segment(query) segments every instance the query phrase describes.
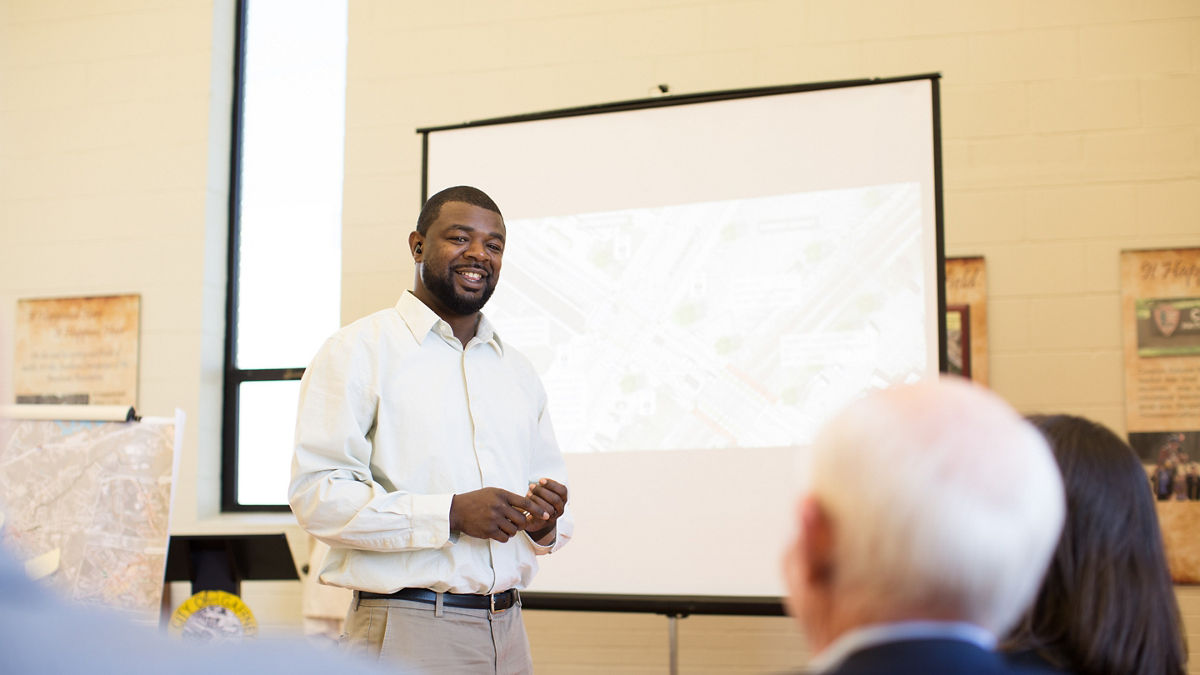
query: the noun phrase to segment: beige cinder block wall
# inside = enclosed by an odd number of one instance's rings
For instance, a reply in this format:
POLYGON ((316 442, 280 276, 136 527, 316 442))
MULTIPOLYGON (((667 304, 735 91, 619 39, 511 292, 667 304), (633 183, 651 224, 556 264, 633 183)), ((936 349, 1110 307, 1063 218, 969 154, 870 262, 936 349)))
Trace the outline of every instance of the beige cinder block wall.
MULTIPOLYGON (((0 320, 11 327, 17 298, 138 293, 142 299, 138 411, 141 415, 172 415, 177 406, 187 415, 183 453, 172 516, 173 528, 189 530, 219 511, 219 457, 224 330, 226 225, 233 30, 232 2, 41 2, 37 0, 0 0, 0 320)), ((10 372, 12 352, 4 352, 1 371, 10 372)))
POLYGON ((418 206, 420 152, 416 127, 655 95, 655 84, 667 82, 676 93, 826 80, 941 72, 947 255, 985 255, 989 272, 993 387, 1024 410, 1068 410, 1093 416, 1123 431, 1116 259, 1121 248, 1197 245, 1200 234, 1200 5, 1190 2, 978 2, 931 1, 675 2, 468 3, 450 8, 387 2, 351 2, 344 237, 343 318, 347 321, 378 308, 412 281, 403 241, 418 206))
MULTIPOLYGON (((276 531, 294 521, 289 515, 241 517, 219 515, 220 454, 234 1, 104 0, 93 2, 45 2, 41 0, 0 0, 0 327, 12 325, 17 298, 140 293, 141 333, 138 412, 144 415, 172 416, 175 408, 184 410, 186 421, 171 518, 172 532, 276 531)), ((260 585, 272 600, 261 607, 260 623, 298 623, 298 591, 290 586, 280 600, 274 583, 260 585)), ((11 372, 12 350, 0 352, 0 372, 11 372)))
MULTIPOLYGON (((1066 411, 1091 416, 1124 431, 1118 300, 1118 252, 1123 248, 1200 245, 1200 4, 1192 2, 957 2, 953 0, 874 1, 626 2, 466 3, 453 7, 379 1, 351 3, 344 238, 343 317, 346 321, 388 304, 412 277, 403 242, 419 204, 419 144, 414 128, 510 114, 651 96, 660 82, 677 93, 826 80, 941 72, 947 254, 985 256, 990 284, 992 386, 1024 411, 1066 411)), ((666 656, 665 619, 582 615, 529 617, 536 656, 552 672, 663 672, 666 656)), ((680 622, 684 672, 759 672, 804 658, 785 619, 692 618, 680 622), (753 642, 739 629, 754 624, 753 642)), ((1183 600, 1191 625, 1196 625, 1197 602, 1188 589, 1183 600)))
MULTIPOLYGON (((986 256, 989 265, 992 385, 1024 411, 1064 410, 1089 415, 1123 431, 1116 254, 1123 248, 1199 245, 1200 239, 1200 4, 1186 0, 865 1, 809 0, 654 0, 422 3, 387 0, 351 0, 344 231, 343 321, 389 305, 413 277, 403 243, 419 204, 419 126, 656 95, 659 82, 679 93, 836 79, 942 72, 947 254, 986 256)), ((63 294, 139 292, 143 297, 141 407, 151 415, 183 407, 189 425, 173 521, 188 529, 277 528, 270 518, 220 518, 216 512, 223 301, 230 1, 109 0, 87 3, 0 0, 0 317, 10 319, 17 298, 63 294)), ((663 617, 530 612, 529 623, 536 659, 543 672, 664 672, 666 667, 666 621, 663 617)), ((788 620, 693 616, 679 623, 683 672, 762 672, 798 664, 805 654, 788 620)), ((250 602, 255 609, 294 623, 295 592, 283 587, 250 602)), ((1199 646, 1200 593, 1180 589, 1192 643, 1199 646)))

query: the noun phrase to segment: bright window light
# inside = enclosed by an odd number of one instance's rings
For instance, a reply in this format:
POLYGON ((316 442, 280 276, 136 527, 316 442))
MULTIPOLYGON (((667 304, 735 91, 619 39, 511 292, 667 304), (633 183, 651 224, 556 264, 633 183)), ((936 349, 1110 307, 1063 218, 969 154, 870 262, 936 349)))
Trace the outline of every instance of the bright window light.
POLYGON ((243 369, 305 366, 320 345, 339 325, 342 191, 346 70, 346 4, 323 0, 252 0, 248 6, 241 182, 237 367, 243 369))
POLYGON ((347 2, 330 0, 245 0, 242 26, 244 39, 240 77, 240 154, 234 165, 238 199, 231 279, 236 279, 234 341, 226 377, 225 440, 222 505, 225 510, 277 509, 285 506, 300 374, 321 344, 340 325, 341 233, 347 41, 347 2))

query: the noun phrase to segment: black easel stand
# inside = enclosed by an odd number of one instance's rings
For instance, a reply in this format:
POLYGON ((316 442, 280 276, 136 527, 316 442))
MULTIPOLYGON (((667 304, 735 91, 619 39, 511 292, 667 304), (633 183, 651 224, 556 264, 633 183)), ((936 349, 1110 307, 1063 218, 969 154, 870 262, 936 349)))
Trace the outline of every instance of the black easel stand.
POLYGON ((170 536, 165 575, 165 581, 191 581, 193 594, 207 590, 222 590, 240 596, 240 585, 243 580, 298 580, 299 576, 285 536, 280 534, 170 536))

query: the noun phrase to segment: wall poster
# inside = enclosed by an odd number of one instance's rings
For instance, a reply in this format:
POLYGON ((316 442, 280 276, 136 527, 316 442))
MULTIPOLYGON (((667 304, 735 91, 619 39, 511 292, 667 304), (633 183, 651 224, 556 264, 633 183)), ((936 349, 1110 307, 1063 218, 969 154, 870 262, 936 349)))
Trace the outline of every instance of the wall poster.
POLYGON ((1200 530, 1200 248, 1183 249, 1131 250, 1121 252, 1121 291, 1124 356, 1126 426, 1131 444, 1138 453, 1148 474, 1148 487, 1158 501, 1158 512, 1173 578, 1178 582, 1200 582, 1200 542, 1193 542, 1200 530))
POLYGON ((14 392, 17 404, 136 405, 138 372, 140 295, 120 295, 119 296, 24 299, 18 301, 15 327, 14 392))
POLYGON ((951 305, 947 304, 946 311, 947 356, 949 373, 962 376, 969 379, 971 375, 969 305, 951 305))
POLYGON ((950 372, 960 374, 984 386, 988 386, 987 329, 987 283, 985 262, 983 257, 963 257, 959 258, 947 258, 945 262, 945 275, 947 318, 947 342, 950 372))

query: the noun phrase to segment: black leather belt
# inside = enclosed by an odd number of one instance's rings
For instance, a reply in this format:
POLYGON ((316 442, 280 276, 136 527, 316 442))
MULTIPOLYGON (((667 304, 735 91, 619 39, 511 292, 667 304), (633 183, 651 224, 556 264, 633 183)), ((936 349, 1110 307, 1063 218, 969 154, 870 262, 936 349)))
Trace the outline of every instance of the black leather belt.
MULTIPOLYGON (((479 594, 441 593, 444 606, 460 608, 487 609, 496 612, 507 610, 519 601, 519 595, 517 588, 491 595, 479 594)), ((367 599, 400 599, 436 605, 438 593, 429 589, 415 588, 406 588, 389 594, 383 594, 364 591, 359 591, 360 598, 367 599)))

